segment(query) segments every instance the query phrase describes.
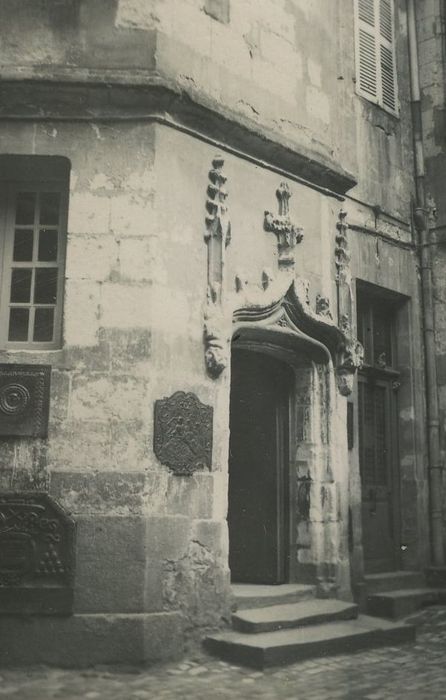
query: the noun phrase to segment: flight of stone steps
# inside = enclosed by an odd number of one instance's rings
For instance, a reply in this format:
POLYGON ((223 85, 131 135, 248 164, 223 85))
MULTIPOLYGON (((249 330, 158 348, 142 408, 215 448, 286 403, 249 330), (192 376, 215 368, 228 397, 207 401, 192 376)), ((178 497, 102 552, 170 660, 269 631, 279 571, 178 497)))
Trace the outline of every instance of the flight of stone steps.
POLYGON ((415 628, 411 625, 379 619, 358 613, 358 605, 333 599, 316 599, 314 586, 294 584, 274 586, 264 586, 245 584, 233 585, 237 609, 232 618, 232 629, 208 637, 205 641, 205 648, 210 652, 232 662, 259 668, 289 663, 314 657, 336 654, 384 645, 394 645, 415 640, 415 628))
POLYGON ((440 577, 436 581, 431 569, 428 586, 425 574, 421 572, 403 571, 366 575, 365 580, 367 593, 366 608, 369 615, 395 620, 409 616, 421 608, 428 605, 446 603, 446 590, 440 577))

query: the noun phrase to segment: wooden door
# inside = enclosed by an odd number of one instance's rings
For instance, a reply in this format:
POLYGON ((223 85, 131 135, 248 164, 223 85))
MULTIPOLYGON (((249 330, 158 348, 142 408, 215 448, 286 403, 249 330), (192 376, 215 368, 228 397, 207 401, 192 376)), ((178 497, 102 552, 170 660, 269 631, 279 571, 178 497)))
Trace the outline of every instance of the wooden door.
POLYGON ((395 436, 395 407, 391 380, 375 379, 365 376, 360 376, 358 385, 359 417, 359 442, 362 495, 362 520, 365 567, 367 573, 390 571, 399 567, 399 516, 398 481, 395 436))
POLYGON ((230 549, 229 562, 233 581, 269 584, 277 584, 286 581, 288 546, 288 448, 289 394, 291 386, 291 374, 287 366, 271 357, 259 353, 247 351, 234 351, 232 362, 230 417, 229 496, 228 518, 230 549))

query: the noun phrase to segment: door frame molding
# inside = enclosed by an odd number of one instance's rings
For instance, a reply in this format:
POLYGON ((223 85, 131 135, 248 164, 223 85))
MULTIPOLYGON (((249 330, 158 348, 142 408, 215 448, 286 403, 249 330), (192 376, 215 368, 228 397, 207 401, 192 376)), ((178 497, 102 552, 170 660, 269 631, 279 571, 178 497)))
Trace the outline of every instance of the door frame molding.
POLYGON ((269 354, 287 363, 294 372, 294 399, 290 408, 290 555, 289 582, 314 583, 322 595, 348 594, 350 587, 349 562, 344 553, 348 535, 348 507, 343 494, 347 492, 345 466, 347 450, 346 401, 336 389, 336 365, 345 335, 331 319, 315 314, 295 280, 282 297, 268 305, 250 304, 238 308, 233 315, 231 349, 238 347, 269 354))

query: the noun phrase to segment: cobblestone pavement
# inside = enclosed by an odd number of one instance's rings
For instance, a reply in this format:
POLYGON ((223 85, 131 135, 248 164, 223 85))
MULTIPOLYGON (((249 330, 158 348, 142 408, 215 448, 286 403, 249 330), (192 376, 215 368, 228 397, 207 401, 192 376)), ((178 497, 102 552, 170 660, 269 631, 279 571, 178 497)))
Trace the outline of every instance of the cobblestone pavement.
POLYGON ((0 671, 0 699, 22 700, 171 700, 248 700, 252 698, 259 700, 400 700, 446 699, 446 606, 435 606, 424 610, 411 619, 418 627, 417 643, 297 663, 291 666, 259 672, 231 665, 203 655, 187 660, 141 671, 135 669, 129 672, 106 670, 67 671, 42 668, 0 671))

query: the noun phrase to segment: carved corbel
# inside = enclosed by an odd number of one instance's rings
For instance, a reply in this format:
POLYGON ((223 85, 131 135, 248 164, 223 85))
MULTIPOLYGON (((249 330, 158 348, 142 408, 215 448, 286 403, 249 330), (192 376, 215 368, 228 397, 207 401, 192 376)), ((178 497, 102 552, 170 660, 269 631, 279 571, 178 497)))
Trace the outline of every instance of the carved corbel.
POLYGON ((206 212, 206 230, 204 238, 208 248, 207 267, 207 298, 204 327, 205 359, 208 374, 213 378, 218 377, 227 365, 229 337, 225 330, 223 307, 223 294, 225 251, 230 242, 231 236, 231 228, 226 206, 227 192, 225 188, 226 178, 222 171, 225 160, 220 156, 216 156, 212 162, 212 168, 209 172, 209 181, 207 189, 206 212))
POLYGON ((353 383, 355 372, 362 367, 364 359, 364 350, 362 344, 356 339, 352 337, 347 337, 345 342, 341 347, 338 357, 337 372, 338 387, 340 392, 343 396, 347 396, 351 394, 353 387, 353 383))
POLYGON ((318 294, 316 297, 316 314, 332 319, 332 316, 330 308, 330 303, 329 298, 318 294))
POLYGON ((338 325, 344 336, 344 340, 340 347, 338 354, 337 369, 338 387, 341 394, 347 396, 351 393, 353 386, 354 373, 362 366, 364 357, 364 350, 361 344, 354 335, 352 323, 352 313, 353 309, 350 264, 350 254, 347 235, 348 227, 346 220, 347 213, 342 209, 338 216, 335 253, 337 300, 338 325))
POLYGON ((289 214, 289 201, 291 194, 288 184, 283 181, 275 192, 278 200, 278 216, 266 210, 264 216, 264 229, 268 232, 272 232, 276 235, 278 243, 279 263, 279 267, 284 268, 293 266, 295 261, 294 256, 294 247, 303 240, 303 229, 291 221, 289 214))

